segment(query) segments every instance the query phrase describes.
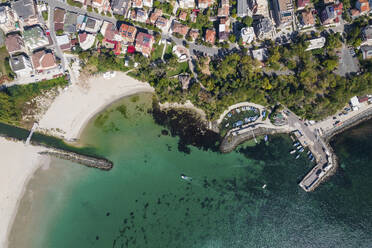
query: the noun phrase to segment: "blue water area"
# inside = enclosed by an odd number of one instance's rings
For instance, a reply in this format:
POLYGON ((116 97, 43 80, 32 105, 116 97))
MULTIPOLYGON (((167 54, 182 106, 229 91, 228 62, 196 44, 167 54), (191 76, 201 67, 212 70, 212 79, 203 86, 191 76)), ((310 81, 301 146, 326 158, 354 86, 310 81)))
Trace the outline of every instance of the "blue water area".
MULTIPOLYGON (((151 107, 151 95, 140 95, 136 97, 129 97, 111 106, 95 118, 87 127, 82 138, 84 144, 95 148, 115 163, 113 171, 105 172, 59 161, 57 167, 66 166, 60 177, 71 179, 42 184, 43 192, 37 197, 44 207, 27 212, 26 219, 41 209, 45 210, 35 222, 39 228, 25 224, 13 236, 22 236, 22 232, 30 234, 26 237, 38 237, 28 241, 28 247, 101 247, 152 247, 156 248, 171 247, 316 247, 372 247, 372 167, 371 160, 372 142, 371 121, 366 123, 335 138, 332 143, 339 157, 341 166, 337 173, 314 192, 306 193, 297 184, 313 165, 303 156, 297 160, 289 152, 292 148, 292 142, 286 135, 270 136, 268 144, 262 140, 259 144, 245 143, 229 154, 201 150, 191 147, 190 153, 178 151, 179 138, 170 136, 162 126, 156 124, 148 111, 151 107), (182 180, 181 173, 193 179, 182 180)), ((14 240, 10 247, 22 247, 14 240)))

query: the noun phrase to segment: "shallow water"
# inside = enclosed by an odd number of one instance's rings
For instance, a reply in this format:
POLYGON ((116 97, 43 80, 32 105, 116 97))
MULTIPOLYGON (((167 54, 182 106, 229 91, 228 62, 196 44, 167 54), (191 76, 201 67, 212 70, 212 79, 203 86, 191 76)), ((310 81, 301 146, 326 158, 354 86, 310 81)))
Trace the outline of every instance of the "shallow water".
POLYGON ((296 159, 290 154, 291 142, 286 136, 271 136, 268 145, 263 142, 253 146, 249 144, 239 147, 235 152, 224 155, 209 151, 202 151, 192 147, 189 155, 178 150, 178 138, 162 134, 163 127, 156 125, 147 111, 151 106, 151 95, 142 95, 136 98, 129 97, 111 106, 87 126, 82 139, 84 144, 92 146, 115 163, 114 170, 106 172, 88 168, 55 159, 49 170, 40 170, 30 183, 19 212, 11 236, 11 247, 80 247, 267 247, 372 247, 372 168, 370 151, 372 150, 370 121, 337 137, 333 144, 343 166, 331 180, 323 184, 313 193, 306 193, 296 184, 313 165, 305 158, 296 159), (180 179, 181 172, 193 178, 191 182, 180 179))

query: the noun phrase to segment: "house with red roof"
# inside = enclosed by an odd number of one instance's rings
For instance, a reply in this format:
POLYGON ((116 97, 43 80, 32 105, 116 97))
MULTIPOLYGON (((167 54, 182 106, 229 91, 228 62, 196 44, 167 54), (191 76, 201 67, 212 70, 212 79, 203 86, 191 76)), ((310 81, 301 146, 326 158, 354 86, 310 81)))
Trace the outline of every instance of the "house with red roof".
POLYGON ((137 31, 137 28, 133 26, 125 24, 122 24, 120 27, 119 32, 122 38, 125 43, 134 43, 137 31))
POLYGON ((137 34, 135 46, 136 51, 141 52, 144 56, 149 57, 151 53, 153 44, 154 42, 155 41, 153 36, 149 34, 141 32, 140 32, 137 34))

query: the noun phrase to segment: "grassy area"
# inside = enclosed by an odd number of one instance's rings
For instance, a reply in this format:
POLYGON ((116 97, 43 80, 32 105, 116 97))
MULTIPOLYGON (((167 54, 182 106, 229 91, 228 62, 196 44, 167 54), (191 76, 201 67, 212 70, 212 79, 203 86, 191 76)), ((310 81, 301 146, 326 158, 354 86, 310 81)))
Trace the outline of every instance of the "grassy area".
POLYGON ((42 14, 44 20, 47 21, 48 21, 48 11, 43 11, 42 14))
POLYGON ((170 77, 180 74, 189 70, 189 67, 188 62, 181 62, 183 63, 178 63, 177 67, 174 69, 167 72, 167 75, 170 77))
POLYGON ((161 45, 156 45, 154 51, 153 50, 151 57, 153 61, 154 59, 154 61, 158 59, 161 59, 162 53, 164 48, 164 44, 159 44, 161 45))
POLYGON ((9 55, 5 46, 0 48, 0 75, 0 83, 6 80, 10 81, 10 80, 14 79, 15 75, 13 71, 11 69, 9 63, 9 55))
POLYGON ((0 92, 0 121, 8 124, 21 126, 22 119, 22 115, 27 108, 26 103, 30 101, 36 97, 42 94, 46 91, 57 87, 61 87, 67 85, 68 81, 63 77, 58 78, 46 81, 24 85, 16 85, 5 89, 0 92))

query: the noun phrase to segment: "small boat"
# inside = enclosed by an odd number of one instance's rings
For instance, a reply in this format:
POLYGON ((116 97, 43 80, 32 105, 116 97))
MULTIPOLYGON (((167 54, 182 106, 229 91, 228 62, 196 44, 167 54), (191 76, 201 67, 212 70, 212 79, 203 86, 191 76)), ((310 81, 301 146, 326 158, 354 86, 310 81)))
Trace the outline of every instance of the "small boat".
POLYGON ((314 156, 311 160, 311 162, 314 162, 314 158, 315 160, 314 156))
POLYGON ((299 145, 301 143, 297 142, 292 145, 295 146, 295 147, 299 145))
POLYGON ((294 154, 296 151, 297 150, 294 150, 290 151, 290 154, 294 154))
POLYGON ((311 152, 310 149, 307 153, 308 156, 311 152))
POLYGON ((304 152, 304 148, 302 148, 298 151, 301 153, 304 152))
POLYGON ((268 186, 265 184, 261 187, 264 189, 268 186))
POLYGON ((297 148, 297 150, 303 149, 302 145, 299 145, 297 148))
POLYGON ((295 159, 298 159, 300 156, 300 154, 298 154, 295 159))
POLYGON ((266 143, 268 140, 268 135, 265 135, 264 139, 266 143))
POLYGON ((181 179, 188 181, 192 181, 192 178, 185 175, 186 174, 181 174, 181 179))

